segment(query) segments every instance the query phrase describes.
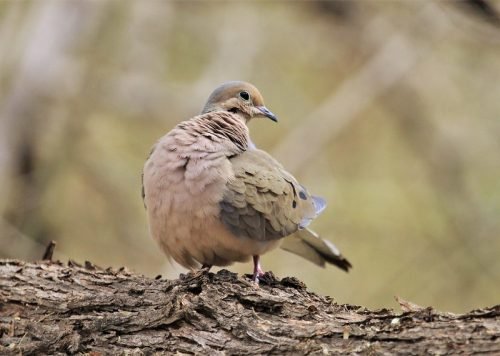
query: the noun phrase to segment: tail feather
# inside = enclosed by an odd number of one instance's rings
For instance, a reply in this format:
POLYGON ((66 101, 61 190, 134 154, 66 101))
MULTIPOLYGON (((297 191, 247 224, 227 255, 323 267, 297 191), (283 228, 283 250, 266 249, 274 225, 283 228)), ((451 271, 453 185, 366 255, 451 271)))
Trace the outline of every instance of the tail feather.
POLYGON ((287 251, 298 255, 324 268, 326 262, 334 265, 347 272, 353 267, 350 262, 345 258, 342 255, 335 245, 329 241, 323 239, 313 231, 307 228, 305 228, 284 239, 281 248, 287 251))

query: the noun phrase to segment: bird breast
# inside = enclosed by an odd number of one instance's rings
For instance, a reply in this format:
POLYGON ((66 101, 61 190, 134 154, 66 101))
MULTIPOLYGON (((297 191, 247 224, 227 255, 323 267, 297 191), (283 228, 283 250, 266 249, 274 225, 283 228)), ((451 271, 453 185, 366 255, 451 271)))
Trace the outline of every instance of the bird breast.
POLYGON ((198 137, 197 141, 174 131, 161 138, 145 165, 144 176, 145 203, 149 212, 155 215, 160 215, 171 220, 177 215, 204 218, 218 214, 218 203, 222 198, 225 182, 234 176, 230 163, 226 156, 216 148, 214 142, 208 138, 198 137))

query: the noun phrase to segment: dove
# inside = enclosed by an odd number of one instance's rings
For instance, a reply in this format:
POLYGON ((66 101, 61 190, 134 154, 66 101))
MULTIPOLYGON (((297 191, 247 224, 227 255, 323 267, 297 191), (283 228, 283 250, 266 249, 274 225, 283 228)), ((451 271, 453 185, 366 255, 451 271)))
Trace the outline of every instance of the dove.
POLYGON ((328 262, 346 271, 353 266, 330 241, 325 240, 307 227, 325 208, 326 203, 324 199, 310 194, 279 162, 266 152, 257 148, 251 141, 247 124, 253 119, 264 118, 277 122, 277 118, 264 104, 263 97, 254 85, 239 81, 231 81, 218 86, 210 95, 200 114, 178 124, 155 144, 144 166, 142 177, 142 194, 147 213, 150 234, 167 256, 186 268, 193 270, 201 267, 228 266, 235 262, 246 262, 253 258, 253 280, 257 283, 264 273, 260 263, 260 256, 280 245, 282 249, 298 255, 322 267, 328 262))

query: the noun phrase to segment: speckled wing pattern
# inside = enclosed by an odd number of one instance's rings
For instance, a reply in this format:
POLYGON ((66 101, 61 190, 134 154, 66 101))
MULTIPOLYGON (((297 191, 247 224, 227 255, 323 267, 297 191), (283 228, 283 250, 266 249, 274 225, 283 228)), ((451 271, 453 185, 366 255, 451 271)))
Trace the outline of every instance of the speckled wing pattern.
POLYGON ((309 195, 307 191, 275 160, 265 152, 257 149, 251 149, 230 159, 235 176, 227 182, 222 201, 220 203, 221 210, 220 217, 224 224, 237 236, 242 236, 263 241, 278 239, 289 235, 306 226, 323 210, 326 205, 323 199, 309 195))

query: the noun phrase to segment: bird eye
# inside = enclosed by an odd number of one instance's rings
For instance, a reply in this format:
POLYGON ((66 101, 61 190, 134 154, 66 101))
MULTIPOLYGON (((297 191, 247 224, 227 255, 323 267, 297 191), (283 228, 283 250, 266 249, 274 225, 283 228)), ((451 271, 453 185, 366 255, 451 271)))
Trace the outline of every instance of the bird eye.
POLYGON ((250 99, 250 96, 248 92, 246 91, 241 91, 239 94, 239 95, 242 99, 246 100, 246 101, 250 99))

